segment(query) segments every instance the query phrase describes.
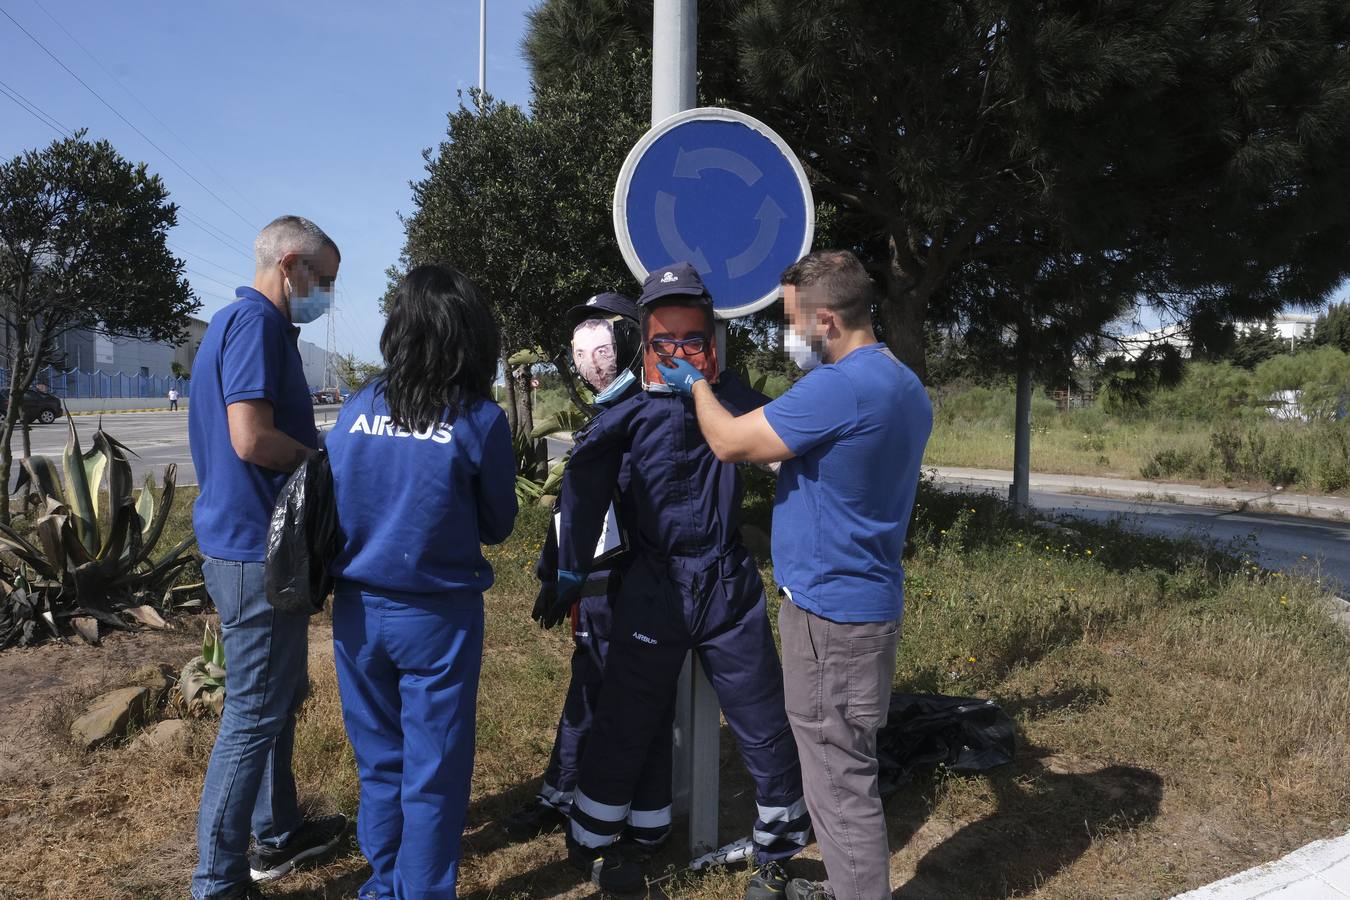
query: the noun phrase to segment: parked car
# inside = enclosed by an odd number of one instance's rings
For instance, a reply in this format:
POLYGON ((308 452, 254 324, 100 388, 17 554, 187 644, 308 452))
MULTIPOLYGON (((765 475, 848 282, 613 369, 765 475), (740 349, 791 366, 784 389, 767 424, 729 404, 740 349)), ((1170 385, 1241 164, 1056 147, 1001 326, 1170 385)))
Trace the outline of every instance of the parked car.
POLYGON ((332 390, 323 390, 313 393, 312 398, 314 404, 318 405, 337 404, 341 402, 341 399, 337 392, 332 390))
MULTIPOLYGON (((43 424, 51 424, 63 415, 63 406, 60 398, 50 393, 31 389, 25 391, 22 401, 22 409, 24 421, 30 424, 36 422, 43 424)), ((0 408, 7 412, 8 408, 8 393, 0 401, 0 408)))

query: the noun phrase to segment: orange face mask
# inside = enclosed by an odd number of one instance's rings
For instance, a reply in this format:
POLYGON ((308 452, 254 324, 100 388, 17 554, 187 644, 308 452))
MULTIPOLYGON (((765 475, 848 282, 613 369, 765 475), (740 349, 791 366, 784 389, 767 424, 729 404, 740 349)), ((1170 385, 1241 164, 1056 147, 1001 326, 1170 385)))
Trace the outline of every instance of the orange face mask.
POLYGON ((660 363, 673 357, 682 357, 697 368, 710 383, 716 383, 718 370, 715 328, 711 313, 706 307, 669 304, 649 309, 644 317, 644 379, 647 386, 665 384, 660 363))

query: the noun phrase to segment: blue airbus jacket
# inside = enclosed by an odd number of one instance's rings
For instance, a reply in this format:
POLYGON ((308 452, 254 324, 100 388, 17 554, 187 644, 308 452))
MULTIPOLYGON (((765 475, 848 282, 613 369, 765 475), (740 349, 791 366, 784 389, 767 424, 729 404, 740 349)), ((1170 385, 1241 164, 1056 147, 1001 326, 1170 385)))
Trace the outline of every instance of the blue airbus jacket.
MULTIPOLYGON (((626 494, 633 511, 628 532, 637 552, 667 558, 714 561, 739 547, 741 483, 735 464, 719 462, 703 438, 690 397, 643 392, 603 412, 581 431, 565 472, 561 496, 562 512, 561 527, 573 539, 559 551, 558 569, 586 573, 602 527, 605 512, 627 454, 630 479, 626 494)), ((768 398, 752 390, 733 374, 724 372, 714 390, 722 405, 737 416, 767 404, 768 398)))
POLYGON ((411 433, 395 427, 390 419, 380 379, 347 400, 326 442, 333 473, 339 528, 339 551, 330 569, 335 577, 352 581, 379 592, 422 594, 451 593, 481 593, 493 584, 493 572, 479 545, 500 543, 510 535, 518 509, 515 494, 515 461, 505 412, 492 401, 482 400, 424 432, 411 433))

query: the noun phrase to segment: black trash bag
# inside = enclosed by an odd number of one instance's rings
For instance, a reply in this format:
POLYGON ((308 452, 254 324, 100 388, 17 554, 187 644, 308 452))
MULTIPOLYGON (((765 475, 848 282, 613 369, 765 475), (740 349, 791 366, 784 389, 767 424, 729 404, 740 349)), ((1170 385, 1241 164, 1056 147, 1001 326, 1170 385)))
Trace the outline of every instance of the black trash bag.
POLYGON ((1014 757, 1016 727, 1010 716, 991 700, 930 694, 897 693, 891 696, 887 723, 877 734, 880 791, 884 795, 894 792, 919 773, 942 765, 954 772, 964 774, 980 772, 1011 762, 1014 757))
POLYGON ((267 599, 279 611, 299 615, 311 615, 322 610, 334 583, 328 569, 336 554, 338 537, 337 519, 332 473, 326 450, 320 449, 294 472, 280 492, 267 532, 264 579, 267 599))

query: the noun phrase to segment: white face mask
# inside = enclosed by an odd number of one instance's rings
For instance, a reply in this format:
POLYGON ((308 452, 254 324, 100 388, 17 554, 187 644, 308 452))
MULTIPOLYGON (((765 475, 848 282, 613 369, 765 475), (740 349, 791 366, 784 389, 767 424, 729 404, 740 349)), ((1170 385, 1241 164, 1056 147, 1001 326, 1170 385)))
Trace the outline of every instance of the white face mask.
POLYGON ((624 369, 610 385, 595 396, 596 405, 603 406, 608 405, 617 399, 635 382, 636 378, 631 369, 624 369))
POLYGON ((320 288, 316 286, 311 286, 309 294, 303 297, 296 296, 287 277, 286 284, 291 294, 288 305, 292 324, 305 324, 313 321, 325 314, 333 305, 334 293, 333 288, 320 288))
POLYGON ((804 372, 808 372, 822 364, 822 358, 806 339, 801 336, 789 325, 786 329, 784 340, 784 347, 789 356, 804 372))

